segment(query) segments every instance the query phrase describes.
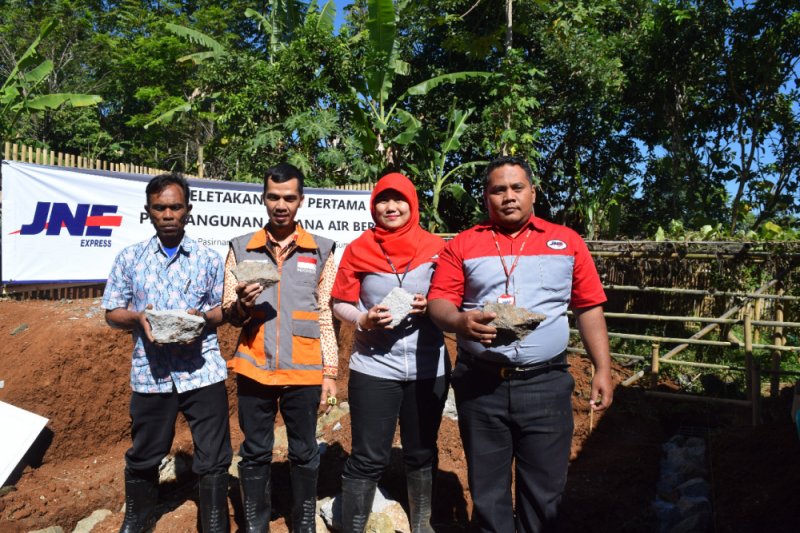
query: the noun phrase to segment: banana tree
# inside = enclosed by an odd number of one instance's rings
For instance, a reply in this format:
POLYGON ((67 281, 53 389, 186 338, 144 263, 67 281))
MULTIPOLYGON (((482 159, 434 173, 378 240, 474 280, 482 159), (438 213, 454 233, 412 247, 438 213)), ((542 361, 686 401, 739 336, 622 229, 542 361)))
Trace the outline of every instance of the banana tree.
POLYGON ((262 31, 269 37, 268 50, 269 61, 272 63, 277 52, 292 38, 294 31, 300 24, 309 23, 310 17, 315 14, 319 15, 316 21, 317 26, 326 28, 332 33, 334 29, 334 23, 336 10, 334 0, 328 0, 320 9, 316 0, 312 0, 307 6, 296 0, 269 0, 269 6, 268 15, 266 16, 253 9, 249 8, 245 11, 245 16, 257 21, 262 31), (302 15, 305 10, 305 16, 303 20, 302 15))
POLYGON ((50 59, 41 59, 36 49, 40 42, 55 28, 55 19, 43 24, 39 34, 20 58, 0 88, 0 137, 5 138, 12 134, 16 123, 23 114, 29 114, 56 109, 64 105, 83 107, 98 105, 103 99, 97 95, 74 93, 60 93, 38 94, 40 87, 53 71, 54 65, 50 59))
POLYGON ((449 230, 440 213, 440 200, 443 192, 448 192, 454 196, 456 200, 463 205, 469 206, 473 212, 480 209, 478 203, 471 198, 461 184, 448 182, 460 172, 472 169, 479 165, 486 164, 486 161, 465 162, 447 170, 448 158, 450 154, 457 152, 461 148, 460 139, 467 130, 467 120, 474 113, 474 109, 468 109, 464 111, 457 109, 455 99, 449 111, 447 128, 441 144, 437 150, 431 143, 425 143, 424 156, 427 166, 420 166, 408 163, 408 167, 414 172, 416 180, 430 187, 431 193, 430 197, 425 197, 423 204, 423 213, 427 221, 427 229, 431 232, 449 230))
POLYGON ((491 77, 489 72, 458 72, 439 75, 412 86, 393 99, 392 92, 395 76, 409 74, 409 64, 399 58, 398 44, 396 37, 398 16, 406 2, 401 2, 396 12, 393 0, 368 0, 367 41, 367 67, 363 75, 355 80, 351 87, 353 99, 350 108, 353 115, 356 135, 366 155, 379 154, 381 167, 395 163, 396 146, 412 143, 422 126, 420 121, 402 107, 409 96, 423 96, 443 84, 456 83, 470 78, 491 77))

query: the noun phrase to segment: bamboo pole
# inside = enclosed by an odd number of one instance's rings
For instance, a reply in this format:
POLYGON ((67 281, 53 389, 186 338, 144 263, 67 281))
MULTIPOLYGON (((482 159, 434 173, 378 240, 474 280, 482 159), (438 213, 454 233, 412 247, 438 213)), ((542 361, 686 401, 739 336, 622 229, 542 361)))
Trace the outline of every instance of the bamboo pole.
MULTIPOLYGON (((776 372, 780 371, 781 361, 781 355, 779 350, 773 350, 771 358, 771 369, 772 373, 770 377, 770 398, 778 398, 780 386, 780 377, 776 372)), ((777 346, 781 346, 785 345, 785 339, 782 326, 778 326, 773 329, 772 344, 777 346)), ((779 300, 775 304, 775 322, 782 322, 784 317, 784 311, 783 302, 779 300)), ((784 290, 781 283, 778 287, 777 293, 782 294, 784 290)))
MULTIPOLYGON (((753 321, 757 321, 761 319, 764 303, 764 298, 756 298, 755 301, 754 310, 753 321)), ((758 327, 753 324, 754 328, 753 335, 753 342, 757 344, 760 342, 760 332, 758 327)))
POLYGON ((11 154, 11 144, 9 141, 5 141, 4 146, 4 159, 6 160, 10 160, 11 154))
POLYGON ((759 406, 760 394, 760 379, 757 362, 753 359, 753 345, 752 340, 753 336, 752 319, 753 308, 748 305, 745 312, 744 336, 745 346, 745 366, 748 371, 748 376, 749 394, 752 407, 752 424, 755 428, 760 422, 760 410, 759 406))
POLYGON ((762 294, 757 291, 754 293, 745 293, 725 291, 719 291, 696 289, 685 289, 666 287, 646 287, 630 286, 607 284, 602 287, 607 290, 616 290, 630 292, 648 292, 693 295, 738 297, 743 298, 757 298, 772 299, 790 301, 796 301, 800 300, 800 296, 795 296, 762 294))
MULTIPOLYGON (((646 358, 643 356, 627 354, 617 353, 613 352, 609 354, 612 357, 640 361, 644 361, 646 358)), ((574 353, 584 355, 588 355, 588 353, 585 349, 570 347, 566 349, 570 353, 574 353)), ((452 338, 455 340, 455 337, 452 338)))
POLYGON ((58 152, 57 157, 57 165, 60 166, 64 166, 64 155, 62 152, 58 152))
POLYGON ((42 156, 42 151, 41 147, 36 147, 35 152, 35 163, 37 164, 41 164, 42 156))
POLYGON ((725 370, 739 370, 738 368, 727 365, 708 363, 689 361, 676 360, 674 359, 665 360, 662 358, 659 363, 680 366, 686 366, 699 368, 703 368, 725 370))
POLYGON ((16 161, 20 160, 18 158, 18 147, 17 143, 14 143, 12 146, 12 160, 16 161))
POLYGON ((655 342, 651 344, 651 358, 650 381, 650 385, 651 389, 656 389, 658 384, 659 368, 659 343, 655 342))
MULTIPOLYGON (((642 320, 661 322, 691 322, 721 324, 740 324, 744 321, 738 318, 730 319, 724 319, 713 317, 683 316, 671 315, 659 315, 628 313, 608 312, 604 312, 605 318, 618 318, 642 320)), ((791 322, 767 320, 753 320, 753 325, 770 327, 774 326, 793 327, 800 327, 800 322, 791 322)), ((567 313, 572 315, 571 310, 567 313)))
POLYGON ((675 400, 682 400, 696 402, 714 403, 737 406, 744 407, 751 407, 751 401, 701 396, 678 393, 654 391, 648 390, 644 392, 646 396, 675 400))
MULTIPOLYGON (((679 343, 689 345, 696 345, 726 347, 734 347, 734 343, 726 341, 712 341, 693 338, 685 338, 667 337, 648 335, 633 334, 609 332, 609 337, 633 340, 649 341, 667 343, 679 343)), ((751 344, 754 349, 773 349, 785 352, 800 352, 800 346, 779 346, 763 344, 751 344)), ((578 333, 578 330, 573 328, 569 330, 572 333, 578 333)), ((662 360, 666 358, 666 355, 661 357, 662 360)))

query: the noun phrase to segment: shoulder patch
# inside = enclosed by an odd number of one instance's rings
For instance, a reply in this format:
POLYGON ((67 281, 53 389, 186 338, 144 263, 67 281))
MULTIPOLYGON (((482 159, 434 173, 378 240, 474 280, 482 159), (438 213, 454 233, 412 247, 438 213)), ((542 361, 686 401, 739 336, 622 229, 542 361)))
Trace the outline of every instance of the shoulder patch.
POLYGON ((564 241, 556 239, 551 240, 547 241, 546 245, 550 248, 556 250, 562 250, 567 248, 567 244, 564 241))

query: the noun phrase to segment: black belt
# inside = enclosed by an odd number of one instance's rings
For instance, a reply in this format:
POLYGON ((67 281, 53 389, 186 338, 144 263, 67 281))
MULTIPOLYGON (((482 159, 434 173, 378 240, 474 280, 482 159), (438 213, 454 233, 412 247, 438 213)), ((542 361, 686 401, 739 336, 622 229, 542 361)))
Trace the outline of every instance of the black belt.
POLYGON ((536 375, 558 369, 560 370, 568 368, 570 366, 567 362, 567 352, 565 351, 550 360, 530 365, 518 366, 511 366, 500 363, 477 358, 463 353, 459 354, 459 360, 469 367, 478 368, 485 370, 505 380, 518 379, 526 379, 536 375))

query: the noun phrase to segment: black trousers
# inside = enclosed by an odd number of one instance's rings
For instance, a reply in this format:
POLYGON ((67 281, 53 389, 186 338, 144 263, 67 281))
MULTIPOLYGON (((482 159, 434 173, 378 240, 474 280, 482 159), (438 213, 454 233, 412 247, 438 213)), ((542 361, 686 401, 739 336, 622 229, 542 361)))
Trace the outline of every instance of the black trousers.
POLYGON ((571 399, 575 381, 566 369, 553 369, 525 379, 502 380, 498 373, 490 374, 483 368, 458 362, 452 376, 459 418, 459 426, 468 466, 468 479, 473 502, 473 522, 481 532, 512 533, 555 532, 559 504, 565 487, 573 426, 571 399), (515 470, 515 509, 511 495, 512 465, 515 470))
POLYGON ((193 471, 199 475, 223 473, 227 471, 232 459, 230 436, 227 391, 224 381, 179 394, 174 390, 170 393, 148 394, 133 392, 130 403, 130 415, 132 422, 132 446, 125 454, 127 468, 136 472, 149 471, 157 467, 170 450, 174 438, 177 415, 182 412, 190 427, 194 446, 193 471))
POLYGON ((261 466, 271 464, 274 441, 274 426, 276 416, 279 408, 287 430, 289 458, 292 465, 317 469, 319 465, 319 449, 316 439, 316 424, 321 392, 321 385, 285 386, 268 386, 241 375, 237 375, 239 423, 245 437, 240 449, 241 467, 261 466))
POLYGON ((350 370, 348 391, 351 417, 352 439, 352 452, 345 465, 343 473, 345 477, 378 481, 390 462, 393 438, 399 417, 404 466, 409 470, 436 466, 438 457, 437 440, 442 413, 448 390, 448 378, 443 376, 437 378, 412 381, 398 381, 379 378, 350 370))

